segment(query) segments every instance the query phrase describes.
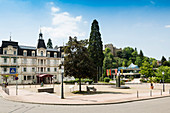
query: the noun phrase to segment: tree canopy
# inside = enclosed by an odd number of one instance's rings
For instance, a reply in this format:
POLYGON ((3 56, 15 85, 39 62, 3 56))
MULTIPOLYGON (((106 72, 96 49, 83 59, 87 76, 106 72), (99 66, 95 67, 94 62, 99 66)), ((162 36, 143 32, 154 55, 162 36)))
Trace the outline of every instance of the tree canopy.
POLYGON ((81 91, 81 78, 91 78, 96 75, 96 70, 95 66, 93 62, 89 56, 88 51, 86 47, 88 43, 88 40, 82 40, 78 41, 77 38, 78 37, 71 38, 73 37, 69 37, 69 40, 67 44, 64 48, 64 51, 66 55, 65 57, 64 64, 64 72, 65 76, 74 76, 75 78, 79 78, 80 84, 79 91, 81 91))
MULTIPOLYGON (((104 58, 103 49, 103 43, 101 37, 100 31, 99 30, 99 26, 97 20, 93 20, 93 23, 92 23, 90 35, 88 49, 89 55, 96 67, 98 69, 102 67, 104 58)), ((101 77, 101 74, 102 70, 98 71, 98 74, 99 72, 101 77)))
POLYGON ((109 48, 105 48, 104 57, 105 55, 103 62, 103 67, 105 77, 106 75, 106 69, 110 69, 113 68, 113 64, 112 66, 113 60, 113 55, 111 54, 111 50, 109 48))
POLYGON ((143 64, 142 62, 142 66, 140 67, 141 71, 138 73, 142 73, 141 74, 146 76, 144 77, 148 77, 146 78, 154 76, 153 65, 149 64, 146 60, 143 64))
POLYGON ((52 41, 49 37, 47 44, 47 48, 51 48, 52 49, 53 48, 52 41))

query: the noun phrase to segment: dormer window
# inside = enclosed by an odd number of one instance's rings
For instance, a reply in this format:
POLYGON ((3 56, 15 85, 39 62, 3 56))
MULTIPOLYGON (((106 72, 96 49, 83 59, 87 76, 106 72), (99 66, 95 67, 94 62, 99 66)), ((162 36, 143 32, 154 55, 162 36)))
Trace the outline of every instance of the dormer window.
POLYGON ((48 52, 47 55, 47 57, 50 57, 50 52, 48 52))
POLYGON ((27 51, 25 49, 23 52, 23 56, 27 56, 27 51))
POLYGON ((16 51, 14 51, 14 55, 16 55, 16 51))
POLYGON ((35 51, 32 51, 32 56, 35 56, 35 51))
POLYGON ((54 58, 57 58, 57 53, 54 53, 54 58))
POLYGON ((41 56, 43 56, 43 51, 41 51, 41 56))

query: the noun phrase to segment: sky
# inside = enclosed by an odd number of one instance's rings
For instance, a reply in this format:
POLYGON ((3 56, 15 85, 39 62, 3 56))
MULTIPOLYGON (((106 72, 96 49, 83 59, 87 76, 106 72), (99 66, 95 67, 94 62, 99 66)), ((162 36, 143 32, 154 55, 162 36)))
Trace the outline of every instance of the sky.
POLYGON ((85 39, 89 39, 89 36, 92 22, 95 18, 99 23, 100 31, 103 43, 103 45, 112 43, 115 47, 119 48, 123 48, 129 46, 133 48, 137 47, 138 53, 141 49, 145 56, 155 58, 160 61, 163 55, 168 60, 170 56, 170 50, 169 52, 170 44, 170 0, 0 0, 0 45, 2 40, 9 40, 10 35, 11 33, 12 41, 18 41, 20 45, 37 46, 38 36, 41 28, 44 38, 46 44, 49 38, 53 39, 52 40, 53 46, 61 46, 66 43, 67 43, 69 36, 77 36, 79 40, 85 39))

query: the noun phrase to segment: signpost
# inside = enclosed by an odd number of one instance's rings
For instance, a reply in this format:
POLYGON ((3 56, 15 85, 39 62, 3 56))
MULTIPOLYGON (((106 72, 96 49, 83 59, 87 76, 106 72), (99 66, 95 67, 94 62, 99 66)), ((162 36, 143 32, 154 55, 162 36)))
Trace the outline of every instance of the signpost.
POLYGON ((15 75, 16 85, 16 95, 18 95, 18 88, 17 83, 18 79, 18 75, 16 71, 16 68, 10 68, 10 74, 15 74, 16 76, 15 75))

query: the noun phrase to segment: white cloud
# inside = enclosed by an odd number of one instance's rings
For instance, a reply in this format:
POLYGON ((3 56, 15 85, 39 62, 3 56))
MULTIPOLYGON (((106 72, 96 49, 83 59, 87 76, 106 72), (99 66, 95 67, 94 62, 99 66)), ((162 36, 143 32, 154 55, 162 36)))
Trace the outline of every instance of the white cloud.
POLYGON ((150 1, 150 3, 154 5, 156 3, 154 1, 150 1))
POLYGON ((82 17, 81 15, 79 16, 73 16, 68 12, 60 12, 60 9, 56 7, 51 7, 51 12, 53 13, 51 13, 53 17, 52 20, 52 25, 48 27, 46 26, 45 26, 41 28, 44 34, 50 38, 52 38, 52 40, 57 42, 62 40, 63 41, 64 39, 68 39, 69 36, 75 37, 74 36, 80 37, 84 37, 86 34, 87 33, 83 32, 81 28, 82 28, 84 24, 85 26, 86 21, 82 21, 82 17))
POLYGON ((53 13, 58 12, 61 10, 57 7, 52 7, 51 10, 53 13))
POLYGON ((165 25, 165 28, 170 28, 170 25, 165 25))

